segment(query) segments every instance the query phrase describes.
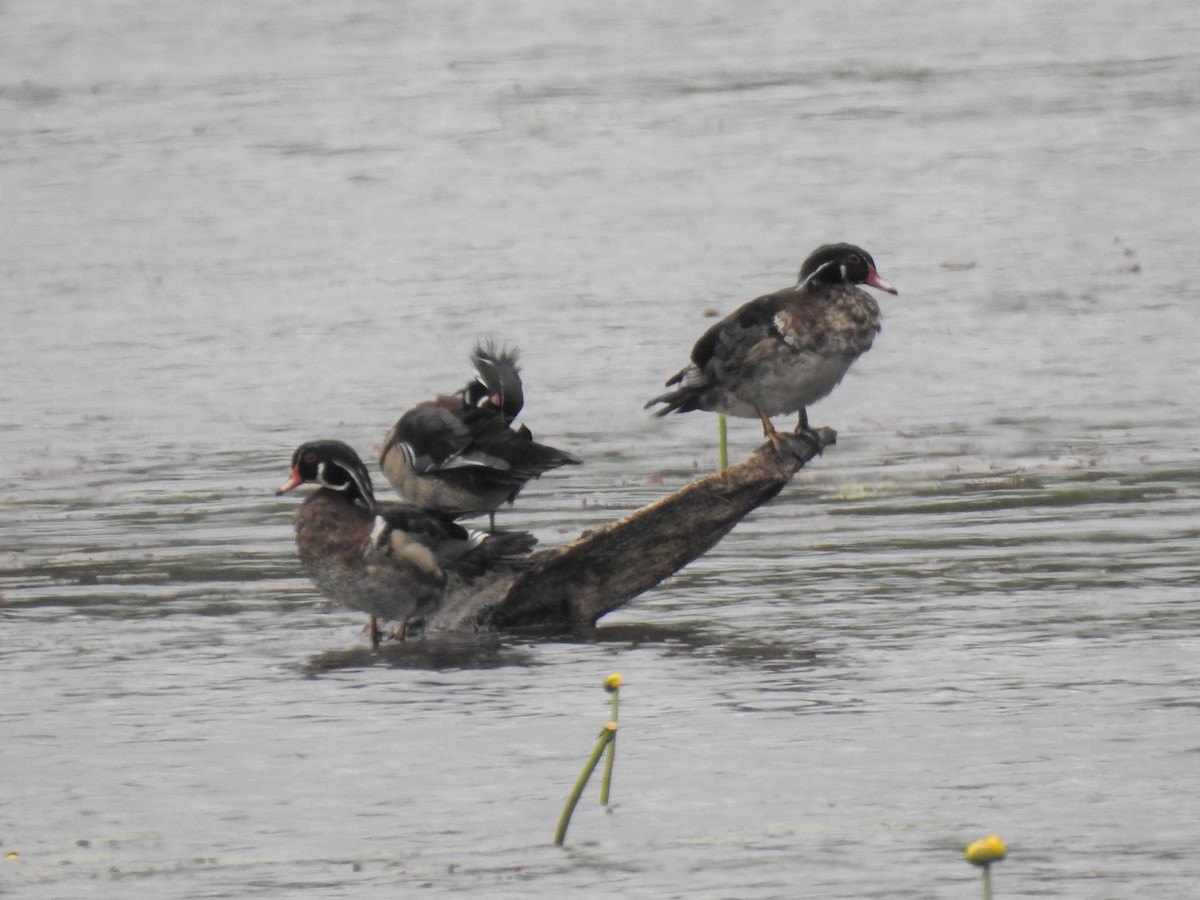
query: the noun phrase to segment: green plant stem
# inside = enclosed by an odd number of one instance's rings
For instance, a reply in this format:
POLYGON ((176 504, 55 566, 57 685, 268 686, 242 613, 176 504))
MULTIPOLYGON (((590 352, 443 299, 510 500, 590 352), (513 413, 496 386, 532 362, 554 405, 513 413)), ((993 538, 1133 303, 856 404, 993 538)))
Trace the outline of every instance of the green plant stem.
POLYGON ((992 900, 993 897, 990 872, 991 872, 990 864, 985 864, 982 868, 982 882, 983 888, 982 892, 983 900, 992 900))
POLYGON ((562 846, 570 820, 584 788, 605 749, 615 737, 615 731, 606 726, 601 732, 597 743, 568 799, 557 828, 554 841, 555 845, 562 846))
MULTIPOLYGON (((616 746, 616 734, 614 730, 608 743, 600 796, 600 805, 608 806, 610 789, 616 746)), ((611 711, 610 722, 616 724, 618 717, 619 695, 619 688, 612 690, 611 711)))
POLYGON ((723 414, 718 414, 719 448, 719 471, 725 471, 728 467, 727 429, 726 416, 723 414))

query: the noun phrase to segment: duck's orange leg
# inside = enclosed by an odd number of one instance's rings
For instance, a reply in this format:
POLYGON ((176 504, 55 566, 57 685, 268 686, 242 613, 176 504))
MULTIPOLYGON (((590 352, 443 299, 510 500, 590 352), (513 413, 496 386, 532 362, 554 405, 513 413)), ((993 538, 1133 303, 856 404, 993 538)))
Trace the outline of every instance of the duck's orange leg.
POLYGON ((783 458, 784 452, 782 440, 773 425, 767 413, 761 409, 756 409, 763 426, 764 435, 771 443, 778 454, 783 458))

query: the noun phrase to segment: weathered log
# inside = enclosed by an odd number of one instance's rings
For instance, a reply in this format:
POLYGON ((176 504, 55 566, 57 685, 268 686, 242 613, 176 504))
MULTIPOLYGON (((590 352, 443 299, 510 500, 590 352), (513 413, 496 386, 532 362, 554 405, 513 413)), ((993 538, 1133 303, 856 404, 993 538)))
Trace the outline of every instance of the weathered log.
POLYGON ((710 549, 750 512, 777 495, 797 471, 836 440, 836 433, 823 427, 807 435, 780 433, 782 453, 769 442, 762 445, 743 463, 699 479, 616 522, 588 532, 567 546, 535 553, 531 566, 519 573, 480 579, 451 593, 438 609, 425 618, 425 632, 527 628, 573 630, 594 626, 597 620, 675 573, 710 549))

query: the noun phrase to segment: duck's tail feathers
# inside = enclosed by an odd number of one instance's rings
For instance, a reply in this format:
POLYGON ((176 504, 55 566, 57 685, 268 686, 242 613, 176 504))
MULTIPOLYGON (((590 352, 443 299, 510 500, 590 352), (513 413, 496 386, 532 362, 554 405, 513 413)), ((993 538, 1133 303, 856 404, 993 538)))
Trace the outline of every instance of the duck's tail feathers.
POLYGON ((663 408, 656 410, 653 414, 661 418, 673 412, 685 413, 701 408, 700 404, 703 393, 709 386, 709 382, 702 371, 695 364, 690 364, 670 378, 666 383, 669 390, 649 400, 643 407, 648 409, 657 404, 663 404, 663 408))
POLYGON ((518 437, 525 441, 518 453, 514 454, 514 468, 518 469, 532 477, 536 477, 547 471, 566 465, 580 465, 583 461, 573 454, 535 441, 526 427, 522 426, 517 430, 518 437))

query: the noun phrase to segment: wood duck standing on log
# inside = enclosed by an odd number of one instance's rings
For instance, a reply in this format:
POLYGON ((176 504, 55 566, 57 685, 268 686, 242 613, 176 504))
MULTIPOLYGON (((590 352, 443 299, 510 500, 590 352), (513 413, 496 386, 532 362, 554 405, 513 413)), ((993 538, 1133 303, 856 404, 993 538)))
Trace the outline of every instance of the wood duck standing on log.
POLYGON ((477 376, 456 394, 438 396, 407 411, 386 434, 380 457, 380 467, 391 486, 408 502, 455 519, 487 513, 494 529, 494 513, 502 504, 512 503, 519 492, 531 480, 554 468, 582 463, 573 454, 536 442, 526 426, 514 428, 512 423, 523 407, 523 391, 516 349, 498 349, 491 341, 478 344, 470 356, 477 376))
POLYGON ((797 432, 808 433, 807 406, 826 396, 838 384, 856 358, 868 350, 881 327, 881 311, 875 299, 856 285, 865 284, 895 295, 897 290, 879 277, 874 260, 865 250, 845 242, 820 246, 802 264, 796 286, 753 299, 708 329, 693 346, 690 363, 666 382, 672 389, 650 400, 646 405, 665 404, 655 415, 702 410, 761 420, 764 434, 782 454, 779 438, 770 417, 798 411, 797 432))

